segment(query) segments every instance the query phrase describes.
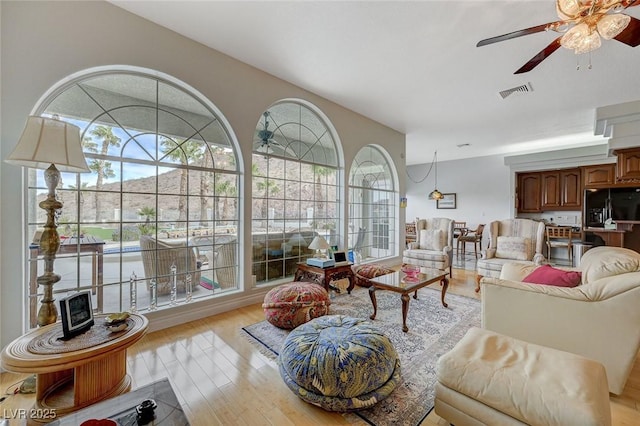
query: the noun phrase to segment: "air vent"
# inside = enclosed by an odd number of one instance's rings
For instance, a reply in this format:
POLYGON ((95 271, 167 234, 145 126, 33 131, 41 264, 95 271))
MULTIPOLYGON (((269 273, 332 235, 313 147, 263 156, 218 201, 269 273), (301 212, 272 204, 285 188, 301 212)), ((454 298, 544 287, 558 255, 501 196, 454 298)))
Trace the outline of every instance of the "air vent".
POLYGON ((503 98, 501 99, 505 99, 509 96, 515 93, 522 93, 531 92, 534 90, 533 89, 530 82, 529 83, 509 89, 505 90, 499 92, 499 95, 503 98))

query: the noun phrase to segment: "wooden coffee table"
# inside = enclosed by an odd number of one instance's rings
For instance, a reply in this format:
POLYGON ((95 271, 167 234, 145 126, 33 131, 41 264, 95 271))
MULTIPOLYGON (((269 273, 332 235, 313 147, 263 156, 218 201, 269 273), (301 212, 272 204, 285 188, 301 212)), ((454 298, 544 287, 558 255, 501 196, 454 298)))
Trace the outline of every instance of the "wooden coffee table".
POLYGON ((444 300, 448 285, 447 272, 438 270, 427 270, 426 274, 421 272, 415 280, 405 280, 406 274, 400 271, 369 279, 372 285, 369 288, 369 293, 373 306, 373 313, 369 318, 374 320, 377 313, 377 303, 375 293, 376 290, 387 290, 399 293, 401 294, 403 323, 403 331, 407 333, 408 329, 406 322, 409 305, 409 293, 414 292, 413 298, 417 300, 417 290, 438 281, 442 284, 441 297, 441 302, 444 307, 448 307, 444 300))

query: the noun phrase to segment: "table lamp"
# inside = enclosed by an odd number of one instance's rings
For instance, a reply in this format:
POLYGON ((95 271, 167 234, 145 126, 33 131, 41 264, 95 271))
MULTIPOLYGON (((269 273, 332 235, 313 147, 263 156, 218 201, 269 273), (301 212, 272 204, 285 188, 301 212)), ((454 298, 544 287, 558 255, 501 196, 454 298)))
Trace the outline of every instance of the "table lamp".
POLYGON ((329 250, 330 246, 324 237, 320 236, 316 236, 313 240, 308 247, 317 251, 314 256, 316 258, 327 258, 326 253, 322 253, 322 250, 329 250))
POLYGON ((60 245, 60 239, 57 230, 57 211, 61 209, 63 205, 56 197, 56 188, 60 180, 60 171, 69 172, 90 172, 83 153, 79 127, 59 120, 57 116, 50 118, 35 116, 29 116, 22 134, 16 147, 5 161, 11 164, 40 169, 45 169, 44 178, 48 191, 47 198, 39 203, 40 207, 46 211, 47 218, 41 238, 40 245, 45 264, 43 275, 37 277, 37 284, 44 287, 43 296, 38 313, 38 326, 56 323, 58 314, 53 297, 53 285, 61 279, 60 275, 54 273, 53 268, 56 253, 60 245))

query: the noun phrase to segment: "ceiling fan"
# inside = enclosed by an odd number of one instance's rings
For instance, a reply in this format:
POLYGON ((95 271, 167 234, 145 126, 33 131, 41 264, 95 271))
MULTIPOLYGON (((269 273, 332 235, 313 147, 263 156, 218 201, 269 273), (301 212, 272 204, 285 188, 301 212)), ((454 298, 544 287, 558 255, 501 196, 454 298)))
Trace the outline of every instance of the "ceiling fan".
POLYGON ((258 132, 258 136, 260 140, 259 145, 256 149, 256 151, 266 154, 270 154, 273 153, 272 146, 281 146, 278 142, 273 139, 274 133, 268 129, 270 123, 269 122, 270 112, 266 110, 263 114, 264 118, 264 128, 258 132))
POLYGON ((627 8, 640 5, 640 0, 556 0, 556 11, 560 20, 482 40, 477 43, 478 47, 544 31, 553 31, 562 34, 520 68, 514 74, 526 73, 532 70, 561 46, 571 49, 577 54, 586 53, 601 47, 601 37, 608 40, 615 39, 632 47, 640 45, 640 20, 622 13, 627 8))

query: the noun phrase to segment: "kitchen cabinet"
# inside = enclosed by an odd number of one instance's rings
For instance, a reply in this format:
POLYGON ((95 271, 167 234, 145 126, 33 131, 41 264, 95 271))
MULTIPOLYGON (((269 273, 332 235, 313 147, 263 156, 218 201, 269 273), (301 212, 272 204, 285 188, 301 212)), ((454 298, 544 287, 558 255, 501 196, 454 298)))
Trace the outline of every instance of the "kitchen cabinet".
POLYGON ((582 173, 579 167, 570 169, 536 172, 519 173, 517 177, 518 187, 517 193, 518 197, 518 212, 523 213, 564 210, 577 211, 581 210, 582 206, 582 173))
POLYGON ((541 197, 541 210, 554 210, 561 207, 561 190, 560 173, 557 171, 541 172, 541 188, 542 192, 541 197))
POLYGON ((611 186, 615 183, 616 171, 616 163, 611 163, 609 164, 605 164, 581 167, 584 178, 584 188, 590 188, 607 187, 611 186))
POLYGON ((541 212, 541 175, 538 171, 533 173, 520 173, 517 177, 518 185, 517 190, 518 208, 518 212, 527 213, 541 212))
POLYGON ((582 210, 583 195, 582 178, 582 171, 578 168, 575 169, 561 170, 560 175, 561 203, 561 208, 569 210, 582 210))
POLYGON ((632 148, 630 149, 626 149, 616 150, 615 153, 617 156, 617 165, 616 182, 640 182, 640 148, 632 148))

